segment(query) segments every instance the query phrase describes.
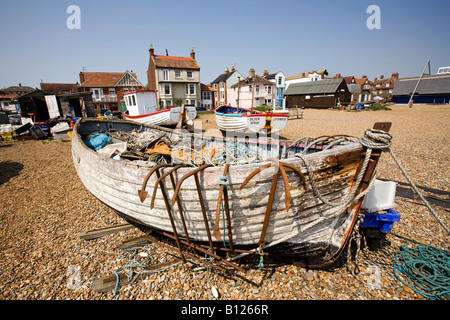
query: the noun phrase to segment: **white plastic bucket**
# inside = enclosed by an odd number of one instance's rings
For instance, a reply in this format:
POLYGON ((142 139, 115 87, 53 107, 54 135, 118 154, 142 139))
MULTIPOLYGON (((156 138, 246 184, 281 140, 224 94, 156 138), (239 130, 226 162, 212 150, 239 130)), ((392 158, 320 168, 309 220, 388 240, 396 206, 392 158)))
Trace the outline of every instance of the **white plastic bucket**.
POLYGON ((362 205, 362 209, 368 212, 375 212, 381 210, 386 210, 394 207, 395 205, 396 183, 391 181, 382 181, 376 179, 373 186, 365 197, 362 205))

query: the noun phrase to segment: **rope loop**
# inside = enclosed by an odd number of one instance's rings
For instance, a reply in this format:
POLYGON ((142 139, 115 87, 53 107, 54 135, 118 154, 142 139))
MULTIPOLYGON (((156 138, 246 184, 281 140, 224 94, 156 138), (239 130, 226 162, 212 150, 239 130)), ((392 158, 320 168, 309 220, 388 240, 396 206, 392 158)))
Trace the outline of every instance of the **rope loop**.
POLYGON ((367 129, 364 134, 360 139, 360 143, 365 147, 373 149, 378 149, 383 151, 387 151, 390 147, 392 144, 392 135, 389 133, 381 130, 373 129, 367 129))

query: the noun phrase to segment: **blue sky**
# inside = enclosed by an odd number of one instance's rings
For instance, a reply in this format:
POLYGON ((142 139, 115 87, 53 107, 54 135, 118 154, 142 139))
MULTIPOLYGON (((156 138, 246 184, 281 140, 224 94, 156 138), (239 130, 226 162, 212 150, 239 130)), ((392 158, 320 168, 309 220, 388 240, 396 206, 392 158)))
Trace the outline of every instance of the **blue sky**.
POLYGON ((149 56, 148 49, 151 42, 157 54, 164 54, 168 50, 169 55, 188 56, 193 47, 196 53, 196 58, 201 68, 201 82, 209 83, 233 64, 245 77, 251 67, 260 75, 266 68, 271 72, 282 71, 288 76, 311 70, 327 69, 331 76, 337 73, 359 77, 366 75, 372 79, 381 75, 389 76, 394 72, 399 72, 400 77, 419 76, 429 58, 433 74, 439 66, 450 66, 450 1, 421 1, 347 0, 337 1, 314 0, 303 1, 297 0, 183 1, 175 0, 153 1, 114 1, 42 0, 38 1, 0 0, 0 88, 19 84, 38 87, 40 82, 77 82, 83 66, 88 71, 119 72, 133 70, 143 84, 147 83, 146 73, 149 56), (369 30, 365 24, 371 14, 365 13, 370 4, 379 6, 381 14, 381 29, 369 30), (80 9, 80 29, 68 30, 66 22, 70 15, 66 11, 69 5, 78 5, 80 9))

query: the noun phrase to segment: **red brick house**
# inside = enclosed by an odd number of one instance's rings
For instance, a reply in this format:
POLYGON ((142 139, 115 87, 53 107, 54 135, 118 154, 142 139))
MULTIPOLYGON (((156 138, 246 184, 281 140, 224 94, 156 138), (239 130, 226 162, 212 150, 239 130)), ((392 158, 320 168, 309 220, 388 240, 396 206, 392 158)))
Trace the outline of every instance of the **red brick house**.
POLYGON ((92 91, 92 97, 95 113, 99 114, 109 109, 113 113, 120 114, 119 104, 123 99, 123 93, 138 90, 144 89, 144 86, 137 79, 136 74, 127 70, 125 73, 115 72, 80 72, 79 76, 80 78, 80 83, 79 88, 81 92, 92 91))
POLYGON ((394 73, 388 78, 384 78, 384 75, 381 75, 379 79, 375 78, 374 80, 373 87, 374 96, 378 96, 384 99, 384 101, 388 102, 392 102, 393 101, 393 97, 392 95, 395 84, 399 77, 399 73, 394 73))

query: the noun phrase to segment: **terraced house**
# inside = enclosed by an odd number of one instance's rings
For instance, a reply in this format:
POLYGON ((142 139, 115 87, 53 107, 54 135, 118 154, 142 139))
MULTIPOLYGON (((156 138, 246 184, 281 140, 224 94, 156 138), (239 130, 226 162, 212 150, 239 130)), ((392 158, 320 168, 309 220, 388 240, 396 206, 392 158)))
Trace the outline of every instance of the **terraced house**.
POLYGON ((166 51, 166 55, 155 55, 153 46, 150 45, 149 53, 150 53, 147 75, 148 81, 148 88, 152 90, 156 90, 157 97, 160 107, 164 107, 185 104, 185 105, 200 106, 201 102, 200 68, 195 59, 195 51, 192 49, 189 57, 169 56, 166 51))

